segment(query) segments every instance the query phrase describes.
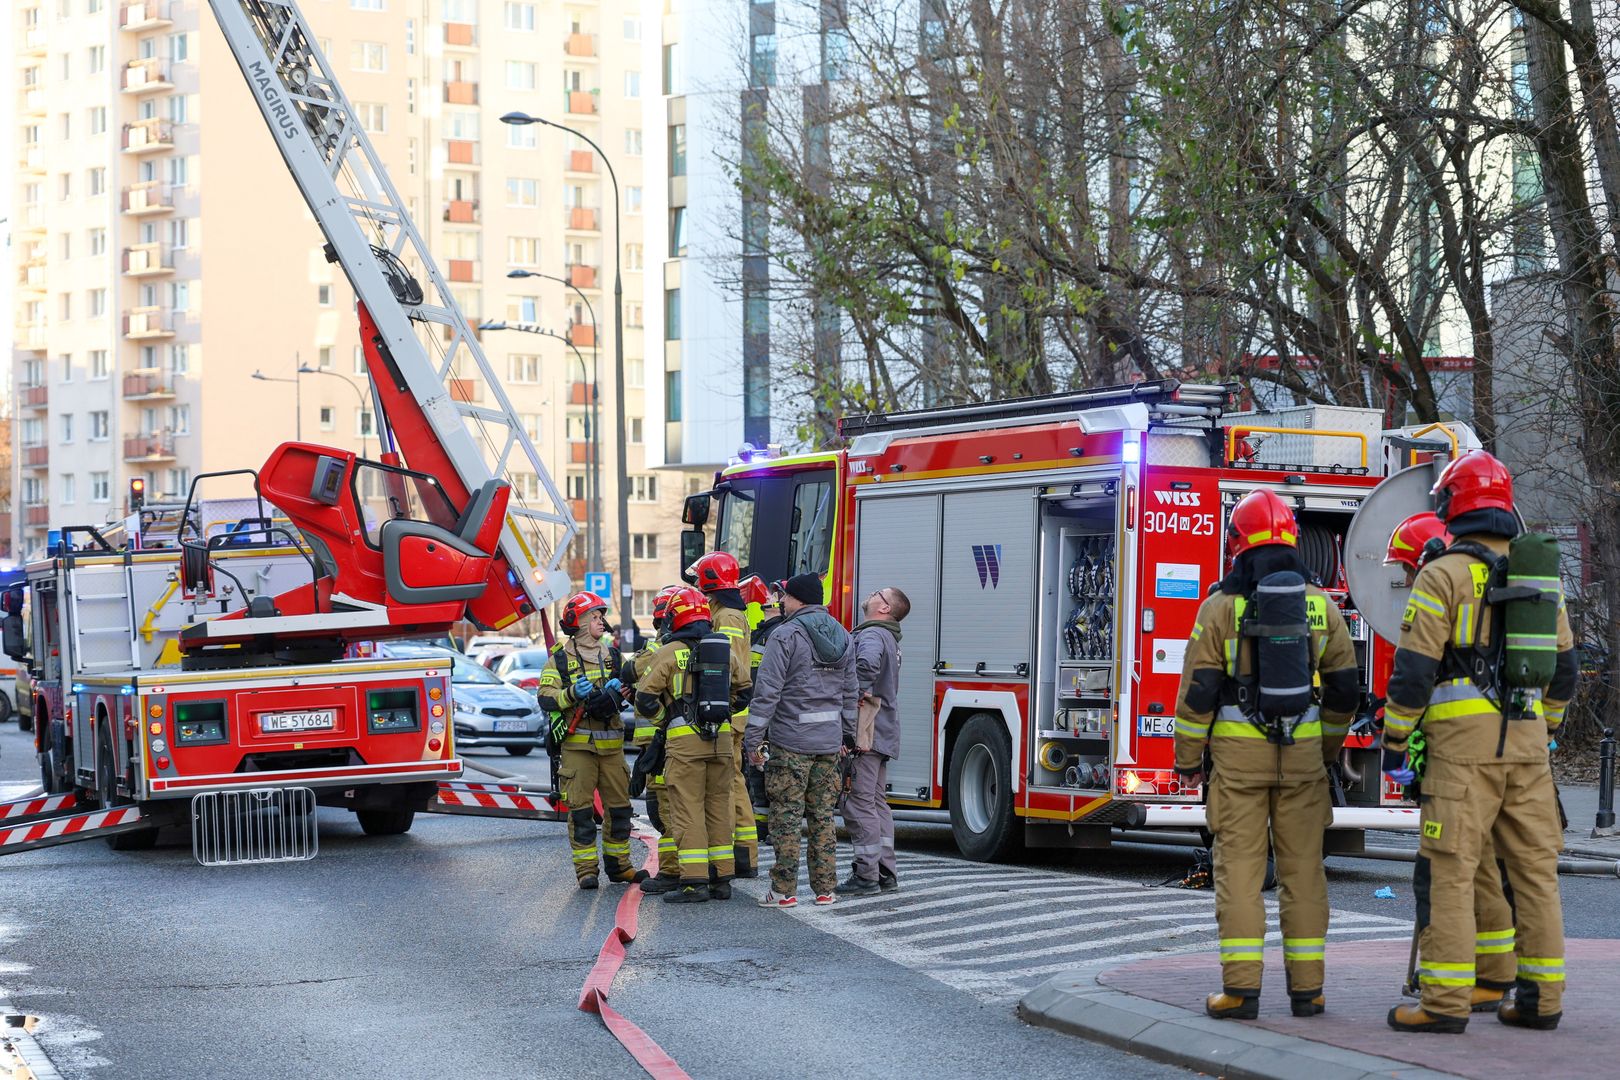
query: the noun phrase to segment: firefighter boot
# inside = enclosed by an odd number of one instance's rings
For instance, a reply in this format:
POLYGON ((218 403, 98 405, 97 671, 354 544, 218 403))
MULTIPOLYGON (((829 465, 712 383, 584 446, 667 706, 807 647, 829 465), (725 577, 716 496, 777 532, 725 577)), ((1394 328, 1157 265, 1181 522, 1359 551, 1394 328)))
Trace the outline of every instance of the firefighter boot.
POLYGON ((729 900, 732 896, 732 886, 729 879, 722 879, 714 868, 710 868, 709 894, 711 899, 718 900, 729 900))
POLYGON ((1502 1002, 1497 1010, 1497 1017, 1502 1023, 1510 1026, 1542 1030, 1552 1030, 1557 1028, 1561 1018, 1561 1012, 1547 1015, 1540 1015, 1524 1007, 1517 998, 1502 1002))
POLYGON ((1319 991, 1314 993, 1290 993, 1290 999, 1291 1013, 1296 1017, 1309 1017, 1319 1015, 1325 1012, 1325 996, 1319 991))
POLYGON ((1495 1012, 1504 1001, 1506 994, 1505 988, 1477 983, 1472 992, 1470 1007, 1471 1012, 1495 1012))
POLYGON ((1258 993, 1254 996, 1239 996, 1223 992, 1208 995, 1205 1004, 1205 1011, 1210 1017, 1218 1019, 1255 1019, 1258 1015, 1258 993))
POLYGON ((598 876, 594 873, 579 877, 578 882, 579 889, 587 891, 596 890, 599 886, 598 876))
POLYGON ((678 883, 678 887, 664 895, 663 902, 667 904, 686 904, 707 902, 710 898, 709 888, 705 885, 692 883, 678 883))
POLYGON ((681 881, 677 875, 666 875, 661 872, 657 875, 649 878, 640 883, 643 893, 651 895, 657 895, 667 893, 679 887, 681 881))
POLYGON ((1420 1005, 1402 1004, 1392 1008, 1387 1017, 1388 1026, 1399 1032, 1462 1034, 1468 1025, 1468 1017, 1456 1017, 1430 1013, 1420 1005))
POLYGON ((734 847, 735 871, 735 876, 743 878, 757 878, 759 873, 758 867, 752 859, 752 851, 748 847, 737 843, 734 847))

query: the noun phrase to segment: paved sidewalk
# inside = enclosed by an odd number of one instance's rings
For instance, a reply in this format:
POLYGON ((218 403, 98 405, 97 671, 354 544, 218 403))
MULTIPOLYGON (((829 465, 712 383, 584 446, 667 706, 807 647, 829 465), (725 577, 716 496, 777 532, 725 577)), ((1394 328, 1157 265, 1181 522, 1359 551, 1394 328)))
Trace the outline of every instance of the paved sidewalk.
POLYGON ((1620 832, 1599 838, 1592 836, 1599 800, 1598 787, 1582 785, 1560 785, 1560 795, 1570 825, 1564 834, 1565 854, 1570 857, 1620 859, 1620 832))
POLYGON ((1441 1077, 1493 1078, 1531 1074, 1570 1080, 1613 1077, 1620 1054, 1620 1025, 1614 1024, 1607 1005, 1620 998, 1620 940, 1573 939, 1568 943, 1569 989, 1563 1023, 1554 1033, 1510 1029, 1490 1014, 1475 1014, 1463 1036, 1398 1034, 1387 1027, 1385 1014, 1397 1002, 1409 955, 1408 940, 1328 944, 1327 1014, 1300 1020, 1289 1015, 1279 950, 1267 950, 1267 982, 1259 1021, 1214 1021, 1203 1014, 1203 998, 1220 985, 1219 963, 1213 954, 1182 954, 1112 966, 1100 965, 1057 977, 1025 996, 1018 1009, 1025 1019, 1171 1063, 1236 1080, 1299 1080, 1360 1080, 1375 1077, 1430 1080, 1441 1077))

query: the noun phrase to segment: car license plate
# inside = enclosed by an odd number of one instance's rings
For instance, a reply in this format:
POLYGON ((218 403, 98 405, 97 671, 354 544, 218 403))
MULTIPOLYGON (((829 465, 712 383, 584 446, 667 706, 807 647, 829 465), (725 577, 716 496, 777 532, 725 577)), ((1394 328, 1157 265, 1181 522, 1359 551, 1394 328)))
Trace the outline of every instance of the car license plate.
POLYGON ((1170 715, 1139 715, 1138 722, 1138 735, 1144 737, 1174 737, 1174 717, 1170 715))
POLYGON ((507 732, 528 733, 528 722, 520 720, 495 720, 493 729, 497 732, 507 732))
POLYGON ((295 712, 261 714, 258 722, 262 733, 271 733, 298 732, 331 729, 336 725, 336 712, 333 708, 295 712))

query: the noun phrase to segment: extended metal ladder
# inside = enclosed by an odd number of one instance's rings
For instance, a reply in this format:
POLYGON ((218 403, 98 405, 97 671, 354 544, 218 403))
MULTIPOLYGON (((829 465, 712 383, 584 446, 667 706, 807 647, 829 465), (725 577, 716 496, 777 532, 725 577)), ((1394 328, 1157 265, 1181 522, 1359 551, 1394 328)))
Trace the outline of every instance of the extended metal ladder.
POLYGON ((451 465, 470 492, 492 477, 507 475, 515 455, 532 469, 542 489, 541 506, 525 506, 516 484, 500 550, 537 611, 566 596, 569 586, 560 561, 578 526, 438 268, 295 0, 208 0, 290 172, 387 348, 390 377, 415 397, 451 465), (494 408, 457 399, 450 385, 470 364, 496 399, 494 408), (542 531, 548 525, 560 530, 554 543, 548 543, 542 531), (422 290, 412 277, 414 270, 426 275, 429 288, 422 290), (433 325, 432 332, 419 333, 413 322, 433 325), (429 345, 443 353, 430 356, 429 345))

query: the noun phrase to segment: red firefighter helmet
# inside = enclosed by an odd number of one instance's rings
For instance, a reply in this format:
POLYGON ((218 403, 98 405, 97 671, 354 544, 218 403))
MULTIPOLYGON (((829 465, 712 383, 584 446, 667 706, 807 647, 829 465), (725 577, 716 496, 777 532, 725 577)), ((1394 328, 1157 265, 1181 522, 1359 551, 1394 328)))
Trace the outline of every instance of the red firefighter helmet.
POLYGON ((736 558, 728 552, 717 550, 704 555, 695 561, 689 569, 696 584, 702 592, 707 593, 718 590, 738 588, 740 568, 736 558))
POLYGON ((1277 544, 1297 547, 1297 527, 1293 511, 1281 497, 1269 489, 1253 491, 1241 499, 1233 508, 1227 526, 1227 552, 1233 558, 1255 547, 1277 544))
POLYGON ((672 586, 661 588, 655 596, 652 608, 652 622, 654 629, 659 629, 668 618, 668 610, 670 602, 674 595, 681 590, 682 586, 672 586))
POLYGON ((689 587, 682 587, 677 590, 668 603, 668 617, 671 631, 678 631, 696 621, 710 621, 711 611, 706 598, 696 589, 689 587))
POLYGON ((1433 513, 1425 512, 1410 516, 1397 525, 1388 543, 1385 565, 1404 565, 1415 571, 1437 552, 1430 549, 1430 544, 1437 544, 1439 552, 1449 545, 1452 538, 1439 518, 1433 513))
POLYGON ((765 584, 756 574, 740 582, 738 586, 745 604, 767 605, 770 600, 769 591, 765 584))
POLYGON ((593 611, 608 611, 608 604, 606 600, 592 592, 580 592, 569 598, 564 605, 559 621, 559 625, 563 632, 571 636, 579 633, 586 615, 593 611))
POLYGON ((1494 508, 1512 512, 1514 507, 1511 475, 1500 460, 1484 450, 1470 450, 1450 462, 1442 472, 1431 491, 1435 501, 1435 513, 1440 520, 1448 523, 1458 516, 1480 509, 1494 508))

